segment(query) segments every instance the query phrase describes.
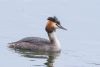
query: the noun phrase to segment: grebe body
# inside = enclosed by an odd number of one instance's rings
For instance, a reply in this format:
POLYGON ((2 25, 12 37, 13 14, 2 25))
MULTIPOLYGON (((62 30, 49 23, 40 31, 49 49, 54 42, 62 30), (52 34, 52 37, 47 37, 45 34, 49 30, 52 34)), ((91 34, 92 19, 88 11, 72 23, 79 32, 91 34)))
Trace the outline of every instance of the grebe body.
POLYGON ((61 47, 59 41, 56 36, 55 33, 57 28, 58 30, 58 28, 66 30, 65 28, 61 26, 60 22, 55 16, 53 17, 48 17, 47 21, 48 20, 46 27, 45 28, 45 29, 48 35, 49 39, 49 40, 44 38, 36 37, 27 37, 20 40, 19 41, 10 43, 10 47, 9 45, 10 48, 21 49, 35 50, 38 51, 55 51, 53 52, 57 51, 57 52, 61 50, 61 47))

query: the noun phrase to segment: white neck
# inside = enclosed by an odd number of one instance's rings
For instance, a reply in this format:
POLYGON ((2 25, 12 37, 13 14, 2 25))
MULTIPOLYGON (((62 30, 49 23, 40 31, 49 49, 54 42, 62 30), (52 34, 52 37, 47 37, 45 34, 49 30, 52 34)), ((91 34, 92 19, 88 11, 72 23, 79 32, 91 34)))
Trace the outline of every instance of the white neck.
POLYGON ((55 32, 51 32, 53 33, 48 33, 49 39, 52 45, 53 45, 60 49, 61 48, 60 43, 55 34, 55 32))

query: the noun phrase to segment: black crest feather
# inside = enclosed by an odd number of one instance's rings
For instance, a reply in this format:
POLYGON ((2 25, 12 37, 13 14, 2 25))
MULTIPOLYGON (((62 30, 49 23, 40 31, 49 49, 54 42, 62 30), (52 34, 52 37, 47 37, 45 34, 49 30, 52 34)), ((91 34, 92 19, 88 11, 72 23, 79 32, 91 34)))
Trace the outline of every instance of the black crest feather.
POLYGON ((49 17, 46 19, 54 22, 58 24, 60 24, 60 22, 56 16, 52 17, 49 17))

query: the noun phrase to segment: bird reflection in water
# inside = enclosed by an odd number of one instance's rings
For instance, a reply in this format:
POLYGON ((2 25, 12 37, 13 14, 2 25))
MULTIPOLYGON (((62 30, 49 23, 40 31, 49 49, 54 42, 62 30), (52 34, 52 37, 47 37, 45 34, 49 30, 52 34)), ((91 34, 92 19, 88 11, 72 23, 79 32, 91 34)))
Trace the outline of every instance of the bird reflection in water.
MULTIPOLYGON (((56 58, 60 55, 60 52, 47 52, 37 51, 33 51, 21 49, 16 49, 12 48, 14 49, 10 48, 16 52, 14 53, 17 53, 24 57, 31 58, 44 59, 46 59, 46 63, 45 61, 43 65, 31 65, 34 66, 42 66, 46 65, 46 67, 54 67, 54 63, 56 58)), ((36 60, 32 60, 30 61, 34 61, 36 60)))

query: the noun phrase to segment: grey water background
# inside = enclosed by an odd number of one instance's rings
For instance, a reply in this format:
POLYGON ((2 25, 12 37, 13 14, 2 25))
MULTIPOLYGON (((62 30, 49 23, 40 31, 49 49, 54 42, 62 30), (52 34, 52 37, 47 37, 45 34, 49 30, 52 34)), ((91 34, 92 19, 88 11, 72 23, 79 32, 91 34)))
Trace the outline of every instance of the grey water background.
POLYGON ((44 29, 46 24, 46 18, 49 16, 57 16, 61 22, 62 25, 68 29, 68 31, 59 30, 57 31, 57 35, 61 43, 62 50, 60 55, 56 58, 54 63, 53 64, 54 67, 100 67, 100 0, 0 0, 0 66, 5 67, 49 67, 44 64, 47 60, 48 59, 34 58, 30 58, 22 56, 19 54, 11 50, 7 47, 9 42, 17 41, 18 40, 25 37, 34 36, 47 38, 47 35, 44 29))

